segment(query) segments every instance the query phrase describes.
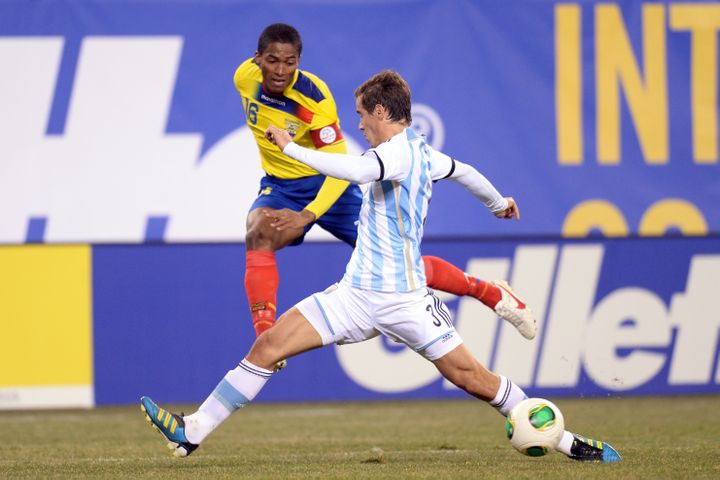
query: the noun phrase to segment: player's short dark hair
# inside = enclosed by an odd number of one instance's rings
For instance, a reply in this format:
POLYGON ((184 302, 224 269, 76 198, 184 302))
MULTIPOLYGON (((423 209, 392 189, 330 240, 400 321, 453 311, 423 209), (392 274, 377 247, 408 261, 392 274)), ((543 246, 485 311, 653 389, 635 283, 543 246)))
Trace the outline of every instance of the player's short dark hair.
POLYGON ((411 94, 410 87, 400 74, 394 71, 388 70, 383 70, 373 76, 358 87, 355 91, 355 97, 361 97, 361 104, 366 111, 372 112, 376 105, 382 105, 388 112, 391 120, 398 122, 406 122, 409 126, 412 122, 411 109, 411 94))
POLYGON ((286 43, 294 45, 296 47, 299 57, 302 52, 302 40, 298 31, 290 25, 281 23, 276 23, 268 26, 263 30, 258 40, 257 50, 261 55, 271 43, 286 43))

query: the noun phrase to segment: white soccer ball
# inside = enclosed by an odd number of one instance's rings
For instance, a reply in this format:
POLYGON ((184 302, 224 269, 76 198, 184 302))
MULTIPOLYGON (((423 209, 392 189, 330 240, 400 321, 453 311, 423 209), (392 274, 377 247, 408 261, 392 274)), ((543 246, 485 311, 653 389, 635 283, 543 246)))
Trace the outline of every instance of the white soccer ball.
POLYGON ((516 405, 508 414, 505 425, 506 433, 512 446, 521 453, 532 457, 543 456, 555 449, 563 436, 564 428, 564 418, 558 407, 548 400, 541 398, 529 398, 516 405))

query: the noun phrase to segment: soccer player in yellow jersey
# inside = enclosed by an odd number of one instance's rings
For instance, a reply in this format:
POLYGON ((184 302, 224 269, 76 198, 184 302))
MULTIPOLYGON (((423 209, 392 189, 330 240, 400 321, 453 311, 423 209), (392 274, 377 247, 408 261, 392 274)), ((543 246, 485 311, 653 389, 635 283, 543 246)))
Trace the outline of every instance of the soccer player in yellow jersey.
MULTIPOLYGON (((257 336, 273 325, 276 317, 276 301, 279 279, 274 252, 287 246, 301 244, 306 232, 316 223, 339 239, 354 247, 357 236, 357 221, 361 204, 361 194, 357 185, 322 175, 315 170, 283 154, 265 136, 266 129, 273 125, 290 132, 295 143, 303 147, 334 153, 346 153, 346 146, 341 131, 335 102, 327 85, 315 75, 298 69, 302 48, 301 36, 294 27, 284 24, 272 24, 265 28, 259 37, 256 55, 242 63, 235 72, 234 83, 241 97, 248 124, 257 142, 265 175, 261 181, 259 193, 250 210, 247 220, 245 287, 257 336)), ((457 295, 470 295, 478 299, 516 327, 525 338, 535 337, 536 323, 531 311, 514 293, 506 283, 501 281, 489 282, 473 278, 440 258, 423 256, 428 286, 457 295)), ((519 214, 513 202, 510 210, 519 214)))

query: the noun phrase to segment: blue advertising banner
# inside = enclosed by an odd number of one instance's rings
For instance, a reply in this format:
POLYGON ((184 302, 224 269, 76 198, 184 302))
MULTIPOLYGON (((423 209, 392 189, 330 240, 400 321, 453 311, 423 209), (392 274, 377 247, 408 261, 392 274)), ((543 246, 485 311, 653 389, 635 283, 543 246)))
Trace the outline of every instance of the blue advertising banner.
MULTIPOLYGON (((443 297, 452 312, 458 333, 481 362, 508 376, 532 395, 553 396, 630 395, 686 393, 720 393, 720 308, 715 300, 720 274, 720 242, 717 237, 689 239, 640 239, 541 241, 428 241, 424 252, 442 256, 479 278, 507 278, 533 309, 539 323, 538 337, 528 342, 474 298, 443 297)), ((93 248, 93 289, 94 383, 96 404, 133 403, 144 393, 168 402, 198 402, 205 398, 221 378, 241 360, 254 339, 243 290, 244 247, 235 245, 157 245, 129 246, 107 245, 93 248)), ((458 397, 465 394, 443 381, 433 365, 402 345, 380 337, 363 343, 322 348, 290 359, 288 367, 277 374, 258 397, 258 401, 317 401, 354 399, 458 397)), ((316 243, 280 252, 280 310, 285 310, 312 292, 321 291, 340 278, 351 250, 339 243, 316 243)))
MULTIPOLYGON (((8 0, 0 3, 0 213, 0 243, 53 243, 232 242, 244 240, 246 212, 256 194, 261 171, 256 148, 246 126, 241 101, 231 81, 235 68, 255 51, 260 30, 272 22, 288 22, 299 28, 305 42, 300 67, 320 76, 332 89, 351 151, 362 151, 366 146, 357 128, 353 91, 364 79, 386 67, 399 71, 412 85, 414 126, 438 148, 480 169, 503 193, 517 198, 524 218, 520 223, 491 221, 483 206, 451 182, 439 184, 426 230, 429 238, 536 235, 584 236, 597 230, 608 236, 658 236, 670 231, 699 236, 720 231, 720 172, 718 168, 718 37, 720 5, 714 2, 658 1, 515 1, 469 0, 321 1, 190 1, 152 0, 133 2, 99 0, 39 2, 8 0)), ((318 232, 311 239, 329 239, 318 232)))

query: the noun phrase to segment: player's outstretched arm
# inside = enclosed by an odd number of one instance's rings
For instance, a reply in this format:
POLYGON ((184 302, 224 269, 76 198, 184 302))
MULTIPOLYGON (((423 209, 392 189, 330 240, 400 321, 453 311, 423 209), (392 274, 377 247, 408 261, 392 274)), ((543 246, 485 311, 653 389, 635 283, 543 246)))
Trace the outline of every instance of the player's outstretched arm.
POLYGON ((515 201, 512 197, 502 197, 497 190, 488 179, 473 167, 460 161, 455 160, 455 167, 453 172, 449 178, 459 183, 472 194, 477 198, 483 202, 486 206, 496 217, 506 219, 514 218, 519 219, 519 210, 515 201))
POLYGON ((358 184, 364 184, 378 180, 381 174, 379 162, 371 157, 322 152, 301 147, 293 142, 288 132, 271 125, 265 132, 266 138, 277 146, 287 155, 311 167, 325 175, 358 184))

